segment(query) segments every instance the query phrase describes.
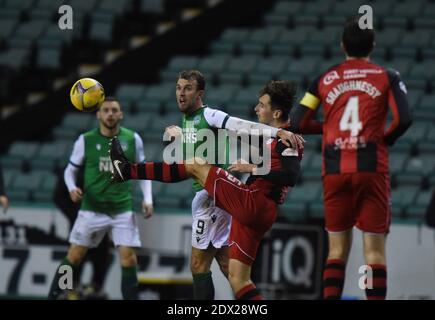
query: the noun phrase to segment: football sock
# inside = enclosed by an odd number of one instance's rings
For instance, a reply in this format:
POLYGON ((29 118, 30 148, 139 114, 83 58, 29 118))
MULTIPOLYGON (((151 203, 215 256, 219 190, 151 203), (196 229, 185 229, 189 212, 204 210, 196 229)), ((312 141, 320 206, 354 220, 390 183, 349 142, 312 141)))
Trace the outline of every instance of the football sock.
POLYGON ((199 273, 193 274, 193 299, 198 300, 214 300, 215 291, 212 278, 212 273, 210 270, 209 272, 199 273))
POLYGON ((130 267, 122 267, 122 272, 121 289, 122 295, 124 300, 138 300, 138 287, 137 272, 137 268, 136 266, 132 266, 130 267))
POLYGON ((365 289, 367 298, 369 300, 385 300, 386 296, 387 288, 387 273, 386 266, 381 264, 371 264, 368 266, 372 268, 372 277, 373 275, 372 284, 372 289, 368 288, 365 289))
POLYGON ((345 271, 346 265, 344 261, 340 259, 327 259, 326 264, 323 275, 323 295, 324 299, 340 299, 342 294, 344 283, 345 275, 345 271))
POLYGON ((152 180, 164 182, 169 183, 173 182, 177 182, 185 180, 189 178, 186 173, 185 164, 169 164, 162 162, 146 162, 148 163, 132 164, 131 167, 131 179, 148 180, 152 180))
POLYGON ((253 283, 246 286, 239 290, 236 294, 236 299, 239 300, 264 300, 264 298, 259 292, 255 285, 253 283))
MULTIPOLYGON (((78 283, 77 274, 76 275, 77 267, 71 264, 67 258, 65 257, 57 269, 51 284, 50 289, 48 296, 48 299, 52 299, 53 300, 57 299, 59 295, 63 292, 64 289, 59 288, 59 280, 61 280, 61 277, 65 276, 67 273, 63 271, 61 273, 60 268, 63 266, 68 266, 72 268, 73 276, 72 282, 73 288, 70 289, 74 289, 76 283, 78 283)), ((66 279, 66 280, 61 282, 67 284, 68 280, 66 279)))

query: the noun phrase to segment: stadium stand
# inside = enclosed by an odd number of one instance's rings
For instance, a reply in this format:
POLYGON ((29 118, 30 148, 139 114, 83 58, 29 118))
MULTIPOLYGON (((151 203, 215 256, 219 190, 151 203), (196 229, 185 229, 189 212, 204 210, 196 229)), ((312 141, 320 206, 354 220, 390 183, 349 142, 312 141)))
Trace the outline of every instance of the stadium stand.
MULTIPOLYGON (((197 68, 205 73, 208 83, 206 102, 211 106, 218 106, 234 115, 253 119, 257 93, 262 84, 272 79, 285 79, 295 81, 300 85, 299 96, 304 92, 311 78, 343 58, 339 46, 341 25, 345 17, 357 12, 360 1, 290 1, 271 1, 269 10, 265 11, 257 24, 228 26, 215 37, 210 38, 204 50, 172 55, 154 80, 146 83, 117 81, 114 95, 119 98, 126 112, 125 125, 140 132, 145 142, 145 152, 149 160, 159 159, 163 147, 161 143, 162 129, 167 125, 179 122, 181 117, 175 103, 174 85, 177 74, 182 69, 197 68)), ((17 82, 27 77, 28 91, 41 88, 51 91, 54 77, 44 77, 41 84, 34 77, 43 70, 51 75, 67 72, 85 62, 104 61, 103 51, 110 49, 130 50, 128 40, 141 33, 158 36, 157 22, 173 18, 178 19, 193 5, 205 7, 204 1, 170 1, 158 0, 124 1, 74 0, 70 1, 26 0, 0 1, 0 66, 1 80, 0 103, 4 105, 14 102, 11 97, 17 96, 17 82), (79 9, 74 13, 80 33, 59 33, 55 24, 56 8, 65 2, 79 9), (137 28, 139 19, 147 17, 155 24, 137 28)), ((414 125, 391 150, 390 162, 393 185, 392 198, 394 216, 403 219, 421 219, 435 185, 434 145, 435 139, 435 71, 433 64, 435 53, 435 4, 431 1, 401 1, 368 1, 373 7, 377 30, 374 60, 385 66, 397 68, 408 86, 410 107, 413 111, 414 125)), ((54 174, 64 165, 73 141, 79 132, 92 128, 96 123, 91 116, 70 111, 58 125, 52 128, 49 141, 13 142, 2 156, 6 185, 12 201, 45 202, 54 185, 54 174)), ((320 137, 309 136, 304 159, 302 176, 299 183, 290 193, 281 211, 286 218, 297 220, 322 216, 323 205, 320 178, 320 137)), ((156 183, 156 203, 158 207, 185 208, 192 193, 189 187, 169 186, 163 189, 156 183)))

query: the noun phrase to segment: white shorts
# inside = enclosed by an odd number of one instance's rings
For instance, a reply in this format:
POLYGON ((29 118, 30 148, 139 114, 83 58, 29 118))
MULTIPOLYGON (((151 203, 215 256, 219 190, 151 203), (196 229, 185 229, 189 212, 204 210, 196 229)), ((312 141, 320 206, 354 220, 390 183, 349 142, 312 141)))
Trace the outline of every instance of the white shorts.
POLYGON ((98 246, 107 231, 111 231, 113 241, 116 246, 139 247, 141 246, 140 237, 135 215, 134 213, 130 211, 112 216, 105 214, 80 210, 76 219, 69 238, 70 243, 93 248, 98 246))
POLYGON ((216 248, 220 248, 228 245, 231 222, 232 217, 225 211, 213 205, 213 199, 208 194, 206 190, 197 191, 192 203, 192 214, 193 218, 192 229, 192 247, 199 249, 207 249, 210 243, 216 248))

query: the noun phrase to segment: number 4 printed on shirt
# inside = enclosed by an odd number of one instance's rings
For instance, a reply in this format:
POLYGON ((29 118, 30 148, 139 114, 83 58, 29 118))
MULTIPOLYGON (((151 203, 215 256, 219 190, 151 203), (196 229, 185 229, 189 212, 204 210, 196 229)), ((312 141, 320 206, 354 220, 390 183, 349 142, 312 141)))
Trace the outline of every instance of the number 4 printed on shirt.
POLYGON ((359 119, 359 101, 358 96, 353 96, 349 98, 347 103, 339 125, 341 131, 346 131, 350 130, 350 136, 353 137, 358 136, 359 131, 362 130, 362 123, 359 119))

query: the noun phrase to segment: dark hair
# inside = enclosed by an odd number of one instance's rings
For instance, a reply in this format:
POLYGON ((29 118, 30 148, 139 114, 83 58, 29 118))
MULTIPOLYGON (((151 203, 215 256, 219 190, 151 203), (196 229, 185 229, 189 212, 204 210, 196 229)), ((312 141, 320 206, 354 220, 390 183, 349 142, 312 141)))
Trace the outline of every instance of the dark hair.
POLYGON ((374 47, 375 33, 373 29, 361 29, 359 26, 359 16, 355 16, 347 20, 345 23, 342 36, 342 41, 347 55, 351 57, 366 57, 370 54, 374 47))
POLYGON ((104 102, 118 102, 116 103, 120 104, 119 100, 117 99, 113 96, 106 96, 104 102))
POLYGON ((260 96, 267 94, 270 96, 271 104, 273 110, 281 110, 282 114, 281 119, 287 121, 289 117, 289 114, 293 104, 297 89, 297 85, 295 83, 287 81, 278 81, 272 80, 258 92, 260 96))
POLYGON ((198 85, 198 90, 205 90, 205 79, 201 72, 197 70, 184 70, 179 73, 178 79, 192 80, 196 80, 198 85))

